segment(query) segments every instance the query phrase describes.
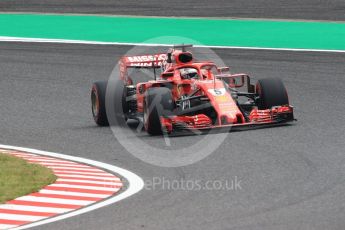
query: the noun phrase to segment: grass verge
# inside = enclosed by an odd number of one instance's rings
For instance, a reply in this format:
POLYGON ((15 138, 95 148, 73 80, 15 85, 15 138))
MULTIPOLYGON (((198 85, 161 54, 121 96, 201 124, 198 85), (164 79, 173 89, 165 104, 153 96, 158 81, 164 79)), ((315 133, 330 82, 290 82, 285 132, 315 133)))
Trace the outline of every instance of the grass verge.
POLYGON ((38 191, 43 187, 54 182, 58 178, 53 174, 52 170, 40 165, 36 164, 29 163, 23 159, 6 154, 0 154, 0 203, 3 203, 9 200, 38 191))

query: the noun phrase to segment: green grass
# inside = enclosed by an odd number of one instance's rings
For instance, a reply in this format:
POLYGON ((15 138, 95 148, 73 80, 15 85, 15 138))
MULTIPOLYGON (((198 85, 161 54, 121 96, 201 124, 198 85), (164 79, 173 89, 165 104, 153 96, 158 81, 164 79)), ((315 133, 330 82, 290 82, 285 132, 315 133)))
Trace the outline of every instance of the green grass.
POLYGON ((11 156, 7 154, 0 154, 0 203, 3 203, 9 200, 38 191, 43 187, 54 182, 58 178, 53 174, 52 170, 37 164, 33 164, 26 161, 17 157, 11 156))

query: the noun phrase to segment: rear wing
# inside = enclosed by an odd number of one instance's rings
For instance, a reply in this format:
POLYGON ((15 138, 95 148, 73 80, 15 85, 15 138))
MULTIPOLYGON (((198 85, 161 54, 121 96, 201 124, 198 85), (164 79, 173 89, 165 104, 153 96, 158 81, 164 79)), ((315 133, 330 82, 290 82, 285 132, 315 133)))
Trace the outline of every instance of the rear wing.
POLYGON ((165 61, 167 56, 165 53, 163 54, 144 55, 132 56, 126 56, 122 57, 120 61, 127 67, 146 67, 159 66, 159 67, 163 65, 163 61, 165 61))
POLYGON ((120 59, 119 63, 120 69, 120 77, 125 83, 130 84, 131 84, 127 71, 128 68, 159 68, 163 67, 165 61, 166 61, 167 56, 164 52, 159 54, 140 55, 132 56, 124 56, 120 59))

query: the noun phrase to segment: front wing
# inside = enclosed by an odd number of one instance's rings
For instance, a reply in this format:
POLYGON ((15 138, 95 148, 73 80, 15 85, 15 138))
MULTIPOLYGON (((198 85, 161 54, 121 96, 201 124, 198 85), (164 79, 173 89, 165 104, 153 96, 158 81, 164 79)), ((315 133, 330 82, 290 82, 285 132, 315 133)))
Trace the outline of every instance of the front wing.
POLYGON ((217 121, 214 125, 210 118, 204 114, 199 114, 192 116, 181 116, 161 117, 161 123, 163 128, 167 133, 171 133, 179 131, 205 132, 207 132, 214 129, 226 131, 238 131, 252 129, 263 128, 286 124, 295 120, 293 113, 293 107, 288 105, 286 106, 281 106, 270 109, 264 110, 253 109, 246 121, 242 123, 228 124, 222 124, 221 120, 217 121))

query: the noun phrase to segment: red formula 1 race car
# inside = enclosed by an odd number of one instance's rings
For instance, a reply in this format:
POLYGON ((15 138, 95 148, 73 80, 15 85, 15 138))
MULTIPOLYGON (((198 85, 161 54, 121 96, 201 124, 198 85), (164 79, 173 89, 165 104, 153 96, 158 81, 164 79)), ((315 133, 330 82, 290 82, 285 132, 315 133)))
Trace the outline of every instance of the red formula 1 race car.
MULTIPOLYGON (((164 54, 132 56, 123 56, 119 62, 120 70, 120 79, 117 84, 116 88, 121 90, 110 104, 121 104, 121 106, 115 106, 117 115, 125 119, 135 119, 139 121, 150 135, 158 135, 164 133, 171 133, 183 130, 206 130, 224 128, 235 130, 275 125, 294 121, 293 108, 289 103, 287 92, 281 80, 277 78, 259 79, 255 85, 251 85, 250 78, 247 74, 231 74, 228 67, 219 68, 212 61, 195 61, 191 52, 186 51, 186 45, 182 46, 175 46, 164 54), (133 69, 145 69, 146 73, 141 72, 138 82, 134 82, 133 77, 135 73, 129 73, 133 69), (145 79, 148 70, 152 70, 154 80, 145 79)), ((101 126, 109 125, 106 108, 105 97, 108 82, 94 82, 91 93, 92 111, 95 122, 101 126)))

